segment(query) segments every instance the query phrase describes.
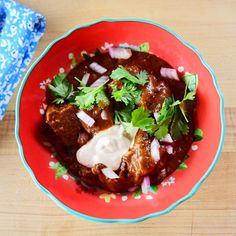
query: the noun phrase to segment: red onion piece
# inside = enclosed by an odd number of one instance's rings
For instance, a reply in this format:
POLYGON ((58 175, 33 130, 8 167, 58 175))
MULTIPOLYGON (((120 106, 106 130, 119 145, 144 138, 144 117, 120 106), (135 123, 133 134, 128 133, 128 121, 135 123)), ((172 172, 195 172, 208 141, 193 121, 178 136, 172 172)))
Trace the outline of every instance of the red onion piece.
POLYGON ((121 59, 128 59, 132 56, 132 52, 131 49, 127 48, 121 48, 117 47, 119 48, 110 48, 108 49, 109 51, 109 55, 112 57, 110 58, 121 59))
POLYGON ((165 137, 160 140, 162 142, 173 143, 173 140, 170 134, 167 134, 165 137))
POLYGON ((155 138, 154 138, 151 144, 151 155, 155 162, 158 162, 160 159, 160 145, 157 139, 155 138))
POLYGON ((150 186, 150 180, 149 176, 145 176, 141 185, 142 193, 147 194, 150 186))
POLYGON ((101 113, 101 118, 104 120, 108 120, 108 115, 106 111, 104 109, 101 113))
POLYGON ((98 78, 95 82, 90 85, 90 87, 95 87, 100 86, 106 82, 109 78, 108 76, 102 76, 98 78))
POLYGON ((90 75, 90 73, 85 73, 82 78, 81 82, 86 85, 89 79, 90 75))
POLYGON ((161 76, 164 77, 171 79, 178 80, 179 80, 179 78, 176 70, 171 68, 167 68, 161 67, 160 72, 161 76))
POLYGON ((104 175, 108 178, 111 179, 116 179, 120 177, 110 168, 108 167, 106 168, 104 168, 101 170, 104 175))
POLYGON ((91 69, 96 72, 100 74, 104 74, 107 70, 107 69, 100 65, 96 62, 94 62, 90 64, 89 67, 91 69))
POLYGON ((173 154, 173 147, 171 145, 167 145, 166 148, 168 154, 173 154))
POLYGON ((77 117, 80 119, 86 124, 90 127, 93 126, 94 122, 95 124, 95 120, 86 113, 83 111, 78 111, 80 112, 76 113, 77 117))

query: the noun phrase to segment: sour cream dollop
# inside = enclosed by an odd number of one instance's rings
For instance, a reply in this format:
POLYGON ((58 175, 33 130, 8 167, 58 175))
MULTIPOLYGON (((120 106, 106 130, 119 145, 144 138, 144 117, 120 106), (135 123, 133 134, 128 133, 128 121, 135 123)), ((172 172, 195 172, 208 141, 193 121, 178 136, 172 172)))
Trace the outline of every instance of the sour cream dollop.
POLYGON ((117 170, 120 165, 122 156, 126 153, 131 145, 134 136, 135 138, 135 134, 132 134, 133 138, 126 134, 121 125, 115 125, 103 131, 101 131, 96 135, 87 143, 78 150, 76 154, 78 162, 83 165, 87 167, 92 168, 96 164, 100 163, 105 165, 113 170, 117 170))

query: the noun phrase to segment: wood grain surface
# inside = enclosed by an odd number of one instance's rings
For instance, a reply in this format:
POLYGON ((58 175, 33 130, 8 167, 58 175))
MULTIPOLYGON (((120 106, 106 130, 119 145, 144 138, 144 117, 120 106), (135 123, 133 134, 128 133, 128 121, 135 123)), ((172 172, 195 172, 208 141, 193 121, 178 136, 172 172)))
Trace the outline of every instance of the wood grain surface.
POLYGON ((224 148, 218 163, 212 173, 205 181, 197 193, 189 200, 181 204, 174 210, 166 215, 135 224, 114 224, 96 223, 84 220, 71 215, 60 208, 36 187, 21 162, 14 135, 14 117, 16 92, 11 100, 8 110, 4 119, 0 124, 0 180, 0 235, 85 235, 91 236, 96 235, 111 236, 120 235, 217 235, 236 235, 236 129, 236 78, 235 74, 236 48, 236 1, 206 0, 166 0, 162 1, 154 0, 50 0, 18 0, 22 3, 42 13, 47 19, 47 29, 33 57, 33 62, 50 42, 70 29, 78 25, 106 17, 112 18, 133 17, 148 19, 163 24, 177 32, 187 41, 199 49, 206 60, 212 67, 217 75, 218 81, 225 98, 225 110, 227 129, 224 148))

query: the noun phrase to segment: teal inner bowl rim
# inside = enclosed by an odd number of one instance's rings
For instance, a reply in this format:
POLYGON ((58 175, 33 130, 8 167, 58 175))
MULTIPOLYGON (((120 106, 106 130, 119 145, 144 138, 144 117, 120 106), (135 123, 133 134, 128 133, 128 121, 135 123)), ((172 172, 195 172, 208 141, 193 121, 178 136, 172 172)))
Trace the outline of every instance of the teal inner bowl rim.
POLYGON ((69 31, 65 34, 51 42, 40 56, 36 59, 27 72, 22 81, 19 90, 17 97, 16 103, 15 124, 15 135, 18 146, 21 159, 25 167, 28 171, 30 173, 31 177, 36 185, 59 206, 68 212, 76 216, 78 216, 88 220, 99 222, 110 223, 133 223, 142 221, 153 217, 162 215, 168 213, 176 207, 181 203, 189 198, 194 195, 200 186, 213 169, 215 165, 218 160, 223 146, 225 134, 225 128, 224 105, 224 99, 217 82, 216 77, 213 71, 203 58, 199 51, 188 43, 181 37, 173 31, 162 25, 148 20, 138 19, 134 18, 114 19, 108 19, 104 18, 91 23, 78 26, 69 31), (33 69, 37 64, 45 55, 50 49, 54 44, 70 35, 74 31, 78 29, 88 27, 98 23, 105 22, 127 22, 125 21, 140 22, 149 24, 154 25, 163 29, 170 33, 182 42, 186 46, 195 52, 198 56, 202 63, 208 70, 213 78, 213 82, 220 98, 220 107, 221 127, 222 129, 220 141, 217 152, 215 156, 214 160, 211 165, 205 173, 188 194, 171 205, 166 209, 162 211, 146 215, 142 217, 131 219, 109 219, 93 217, 85 214, 80 213, 74 210, 67 206, 58 199, 48 190, 38 182, 32 170, 28 164, 25 159, 22 145, 19 136, 19 114, 20 102, 21 96, 23 89, 28 77, 33 69))

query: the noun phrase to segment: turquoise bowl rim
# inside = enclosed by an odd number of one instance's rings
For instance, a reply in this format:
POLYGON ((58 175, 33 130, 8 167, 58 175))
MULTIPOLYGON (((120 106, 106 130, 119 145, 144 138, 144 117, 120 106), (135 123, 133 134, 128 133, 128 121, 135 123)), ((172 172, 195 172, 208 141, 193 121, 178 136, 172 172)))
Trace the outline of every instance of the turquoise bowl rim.
POLYGON ((169 212, 179 205, 179 204, 193 196, 206 178, 210 174, 219 158, 224 143, 225 131, 224 102, 223 94, 221 92, 214 73, 210 66, 206 62, 203 58, 199 51, 188 43, 185 40, 172 30, 158 23, 153 22, 148 20, 133 18, 114 19, 110 19, 104 18, 105 19, 100 19, 89 24, 84 24, 76 27, 69 31, 65 34, 51 42, 43 52, 34 62, 29 69, 25 75, 21 83, 17 97, 16 103, 15 124, 15 135, 18 146, 21 159, 25 167, 28 171, 35 184, 48 196, 59 206, 68 212, 76 216, 78 216, 91 221, 109 223, 133 223, 142 221, 153 217, 160 216, 169 212), (109 219, 93 217, 76 211, 72 209, 64 204, 58 199, 48 190, 38 182, 32 170, 28 164, 25 159, 22 145, 19 136, 19 112, 21 95, 25 84, 31 72, 36 65, 41 60, 54 44, 70 35, 74 31, 78 29, 88 27, 98 23, 105 22, 127 22, 125 21, 140 22, 149 24, 154 25, 163 29, 170 33, 182 42, 186 46, 196 53, 204 66, 205 66, 210 73, 213 79, 213 82, 220 98, 220 108, 221 126, 222 130, 221 135, 220 142, 215 158, 213 162, 206 172, 202 177, 195 185, 189 193, 171 205, 166 209, 162 211, 146 215, 142 217, 131 219, 109 219))

